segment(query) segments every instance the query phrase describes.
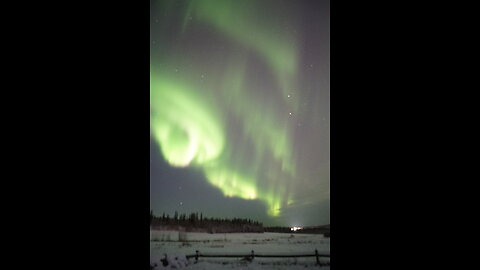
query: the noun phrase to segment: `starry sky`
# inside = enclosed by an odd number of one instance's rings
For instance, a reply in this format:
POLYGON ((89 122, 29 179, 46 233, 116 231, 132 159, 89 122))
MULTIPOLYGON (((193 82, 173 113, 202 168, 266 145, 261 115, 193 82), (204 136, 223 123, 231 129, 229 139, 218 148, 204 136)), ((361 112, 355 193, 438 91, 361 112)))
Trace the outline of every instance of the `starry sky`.
POLYGON ((305 226, 330 224, 330 34, 329 1, 295 0, 150 0, 150 122, 151 130, 150 165, 150 208, 157 214, 201 212, 208 217, 231 218, 235 217, 255 219, 267 225, 292 226, 305 226))

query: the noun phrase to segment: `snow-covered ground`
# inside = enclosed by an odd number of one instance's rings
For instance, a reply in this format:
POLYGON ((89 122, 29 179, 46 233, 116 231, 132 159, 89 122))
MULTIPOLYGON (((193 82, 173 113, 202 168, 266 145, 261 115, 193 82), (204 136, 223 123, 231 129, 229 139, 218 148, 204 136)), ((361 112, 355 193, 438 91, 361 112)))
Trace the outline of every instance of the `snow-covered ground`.
MULTIPOLYGON (((175 268, 198 269, 301 269, 313 267, 318 268, 315 257, 297 258, 261 258, 255 257, 254 261, 249 261, 244 258, 210 258, 200 257, 198 263, 195 263, 195 258, 186 259, 185 255, 194 255, 196 250, 203 254, 242 254, 249 255, 253 249, 255 254, 283 254, 287 255, 294 254, 314 254, 316 248, 320 254, 330 254, 330 238, 325 238, 321 235, 269 233, 242 233, 220 234, 196 233, 180 233, 176 231, 157 231, 151 230, 150 250, 151 264, 157 264, 156 269, 171 269, 175 268), (165 268, 160 260, 164 258, 166 253, 169 263, 165 268)), ((320 258, 322 262, 329 261, 329 258, 320 258)), ((321 269, 329 269, 329 266, 322 266, 321 269)))

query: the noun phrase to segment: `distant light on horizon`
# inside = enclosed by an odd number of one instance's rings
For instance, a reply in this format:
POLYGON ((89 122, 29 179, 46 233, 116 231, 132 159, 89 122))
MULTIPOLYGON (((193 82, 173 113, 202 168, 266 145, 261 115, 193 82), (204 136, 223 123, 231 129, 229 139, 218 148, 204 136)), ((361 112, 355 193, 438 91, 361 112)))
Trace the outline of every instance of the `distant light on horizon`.
POLYGON ((293 227, 291 227, 291 231, 295 231, 303 229, 303 227, 299 227, 295 226, 293 227))

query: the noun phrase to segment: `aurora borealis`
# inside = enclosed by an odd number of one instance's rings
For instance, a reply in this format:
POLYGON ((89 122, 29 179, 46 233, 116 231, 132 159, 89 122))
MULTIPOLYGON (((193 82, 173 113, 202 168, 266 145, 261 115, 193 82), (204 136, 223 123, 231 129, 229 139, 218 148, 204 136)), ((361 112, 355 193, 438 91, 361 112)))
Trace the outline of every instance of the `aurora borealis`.
POLYGON ((329 223, 329 132, 329 1, 177 0, 151 0, 150 87, 151 153, 151 207, 155 212, 192 211, 202 212, 209 216, 248 217, 273 225, 308 225, 329 223))

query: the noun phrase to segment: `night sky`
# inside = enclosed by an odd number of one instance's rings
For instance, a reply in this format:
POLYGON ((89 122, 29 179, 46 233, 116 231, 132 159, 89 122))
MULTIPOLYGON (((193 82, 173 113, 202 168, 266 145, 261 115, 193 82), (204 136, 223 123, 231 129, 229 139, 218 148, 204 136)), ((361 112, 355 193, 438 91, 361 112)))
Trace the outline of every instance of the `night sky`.
POLYGON ((151 209, 158 215, 165 214, 198 212, 209 217, 235 217, 255 219, 267 225, 298 226, 330 224, 330 44, 329 1, 297 0, 284 1, 278 0, 170 0, 151 0, 150 57, 150 117, 151 121, 150 190, 151 209))

